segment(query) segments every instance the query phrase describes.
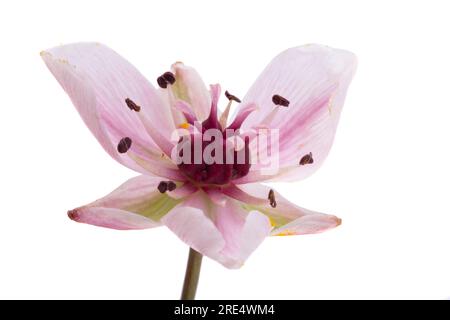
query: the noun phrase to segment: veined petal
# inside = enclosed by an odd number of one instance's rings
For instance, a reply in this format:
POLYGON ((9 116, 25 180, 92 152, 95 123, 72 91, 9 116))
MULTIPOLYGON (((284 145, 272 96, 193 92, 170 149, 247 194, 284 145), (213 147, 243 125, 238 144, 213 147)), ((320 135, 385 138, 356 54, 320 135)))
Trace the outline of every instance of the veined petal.
POLYGON ((194 112, 192 108, 188 103, 183 100, 176 100, 174 104, 174 108, 179 111, 183 114, 188 124, 194 124, 196 120, 197 121, 198 121, 194 112))
POLYGON ((168 88, 158 88, 157 91, 160 98, 164 106, 164 108, 166 108, 171 111, 173 120, 175 127, 176 127, 185 122, 186 120, 183 114, 178 110, 174 108, 173 109, 174 104, 177 99, 174 94, 171 86, 166 87, 168 88))
POLYGON ((332 144, 340 114, 347 90, 356 68, 356 58, 354 54, 347 51, 331 48, 319 45, 307 45, 286 50, 277 56, 266 68, 258 78, 245 97, 241 106, 254 102, 261 109, 250 114, 241 127, 248 129, 255 128, 263 124, 266 128, 279 130, 279 172, 275 174, 262 174, 258 165, 252 166, 250 174, 237 181, 239 183, 246 183, 261 180, 298 180, 306 177, 316 170, 323 162, 332 144), (289 106, 275 105, 273 98, 275 94, 289 101, 289 106), (310 153, 312 154, 313 162, 306 165, 299 165, 301 158, 310 153))
MULTIPOLYGON (((150 119, 155 129, 162 135, 169 138, 174 126, 170 111, 164 107, 156 91, 140 72, 127 61, 108 47, 97 43, 78 43, 53 48, 41 53, 42 58, 52 73, 70 97, 85 123, 108 153, 119 162, 139 172, 146 172, 125 154, 118 153, 117 146, 122 138, 129 137, 135 146, 139 145, 148 150, 150 154, 160 154, 160 150, 148 134, 139 116, 140 113, 150 119), (141 108, 139 112, 131 110, 127 105, 126 99, 130 99, 141 108)), ((162 160, 160 165, 165 165, 162 160)))
POLYGON ((171 197, 171 192, 160 193, 157 188, 162 178, 145 175, 141 175, 127 181, 111 193, 106 196, 87 205, 75 209, 68 212, 69 217, 73 220, 98 226, 122 230, 151 228, 161 225, 160 220, 165 215, 173 208, 183 200, 171 197))
POLYGON ((230 199, 228 206, 217 206, 215 223, 225 240, 226 244, 221 253, 229 258, 228 266, 232 268, 237 268, 241 267, 250 255, 263 241, 269 234, 271 230, 270 220, 264 215, 258 211, 254 210, 247 211, 238 203, 230 199))
POLYGON ((270 234, 271 228, 269 220, 266 216, 256 211, 246 211, 239 202, 227 197, 226 201, 224 205, 216 205, 208 199, 208 196, 201 191, 189 197, 161 219, 164 224, 174 232, 177 236, 191 247, 203 254, 215 260, 229 268, 239 268, 260 243, 270 234))
POLYGON ((181 100, 183 100, 190 104, 197 118, 200 122, 204 120, 209 116, 211 104, 211 99, 210 94, 205 84, 198 73, 195 69, 185 65, 180 62, 178 62, 172 65, 172 69, 175 75, 176 80, 172 87, 175 97, 181 100))
POLYGON ((77 222, 84 223, 107 228, 119 230, 137 230, 151 228, 160 226, 160 224, 146 217, 127 211, 113 208, 97 207, 81 207, 76 209, 68 211, 69 218, 77 222))
POLYGON ((256 210, 266 215, 270 220, 273 227, 271 235, 295 235, 319 233, 338 226, 341 224, 341 220, 335 216, 321 213, 302 208, 292 203, 283 197, 274 190, 261 184, 241 184, 243 185, 229 187, 229 190, 224 191, 227 195, 237 200, 242 202, 247 210, 256 210), (271 189, 277 206, 271 206, 268 198, 271 189))
POLYGON ((274 229, 271 234, 273 236, 302 235, 309 234, 313 234, 320 233, 338 226, 341 224, 341 219, 334 216, 316 212, 302 208, 297 212, 302 215, 288 223, 280 226, 274 229))
POLYGON ((176 186, 178 187, 174 190, 170 192, 170 196, 175 199, 182 199, 198 191, 198 187, 197 187, 190 182, 188 181, 185 182, 185 183, 180 186, 176 186))
POLYGON ((213 187, 211 188, 205 187, 201 189, 207 194, 209 198, 215 205, 220 206, 225 206, 227 202, 227 197, 218 189, 213 187))

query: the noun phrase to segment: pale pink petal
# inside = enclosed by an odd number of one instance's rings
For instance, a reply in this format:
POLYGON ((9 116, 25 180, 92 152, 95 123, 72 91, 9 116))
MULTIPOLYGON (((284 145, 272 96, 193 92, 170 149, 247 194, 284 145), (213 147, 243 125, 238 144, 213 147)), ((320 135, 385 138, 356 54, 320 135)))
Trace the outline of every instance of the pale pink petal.
POLYGON ((176 80, 172 87, 174 94, 177 99, 183 100, 190 104, 198 120, 201 121, 205 120, 209 116, 211 105, 211 98, 208 89, 195 69, 187 66, 180 62, 178 62, 172 65, 172 69, 175 75, 176 80))
POLYGON ((167 88, 158 88, 157 91, 160 98, 165 108, 169 109, 171 111, 173 120, 175 127, 177 127, 181 124, 185 122, 186 122, 186 120, 183 114, 178 110, 174 108, 173 107, 175 103, 178 99, 175 96, 172 89, 172 86, 168 85, 167 88))
MULTIPOLYGON (((107 152, 119 162, 139 172, 146 172, 136 162, 125 154, 118 153, 117 148, 118 144, 122 138, 129 137, 132 141, 131 152, 137 147, 147 150, 149 154, 160 154, 159 149, 148 134, 139 116, 146 116, 158 132, 165 137, 169 137, 174 126, 170 111, 161 104, 161 100, 152 86, 139 71, 123 58, 112 50, 105 46, 97 43, 78 43, 53 48, 42 52, 41 56, 52 73, 68 94, 86 124, 107 152), (141 107, 139 112, 130 110, 126 103, 127 97, 141 107)), ((160 161, 160 165, 164 166, 164 161, 160 161)))
POLYGON ((335 216, 321 213, 302 208, 292 203, 273 190, 276 203, 276 207, 272 207, 268 198, 270 188, 261 184, 241 184, 243 185, 233 186, 224 191, 227 195, 243 203, 244 208, 248 210, 256 210, 268 216, 273 227, 271 235, 294 235, 318 233, 339 226, 342 220, 335 216))
POLYGON ((341 220, 335 216, 323 214, 305 209, 302 208, 302 214, 305 214, 286 224, 274 229, 270 235, 276 236, 299 235, 320 233, 338 226, 341 224, 341 220))
POLYGON ((227 202, 227 197, 218 189, 214 187, 211 188, 205 187, 204 186, 203 190, 208 196, 211 201, 216 205, 220 206, 224 206, 227 202))
POLYGON ((121 230, 150 228, 161 225, 160 219, 179 203, 183 200, 175 199, 171 194, 173 192, 160 193, 157 188, 162 178, 143 175, 131 179, 106 196, 87 205, 75 209, 68 212, 69 217, 73 220, 98 226, 121 230))
POLYGON ((188 198, 169 213, 163 217, 161 221, 168 227, 182 240, 194 249, 229 268, 239 268, 260 243, 270 234, 271 228, 269 220, 266 216, 256 211, 246 212, 238 202, 230 198, 227 198, 225 205, 216 205, 208 199, 208 196, 202 192, 198 192, 188 198))
POLYGON ((177 100, 174 105, 174 108, 181 112, 184 116, 187 122, 187 123, 192 124, 197 120, 196 116, 191 106, 186 102, 182 100, 177 100))
POLYGON ((145 174, 149 175, 149 174, 160 177, 164 177, 170 180, 185 182, 186 178, 170 160, 170 162, 166 160, 167 156, 162 153, 158 154, 160 155, 150 156, 145 152, 141 152, 141 147, 135 144, 131 150, 127 152, 127 155, 138 165, 145 170, 145 174))
POLYGON ((346 92, 356 68, 356 60, 355 55, 347 51, 335 49, 319 45, 307 45, 286 50, 279 55, 269 64, 256 81, 242 101, 241 107, 248 103, 255 103, 261 109, 250 114, 244 122, 242 128, 249 129, 263 125, 271 129, 279 129, 279 173, 266 174, 261 172, 261 167, 257 165, 252 166, 250 174, 240 179, 236 183, 245 183, 261 180, 297 180, 306 177, 316 170, 323 162, 332 144, 346 92), (274 95, 279 95, 290 102, 288 107, 276 106, 272 100, 274 95), (313 163, 305 165, 299 165, 301 158, 311 152, 313 157, 313 163))
POLYGON ((170 192, 170 196, 173 198, 177 199, 181 199, 186 197, 198 191, 198 187, 192 184, 192 183, 188 181, 178 187, 174 190, 170 192))
POLYGON ((202 254, 220 262, 221 263, 225 263, 219 253, 225 245, 225 241, 220 233, 210 219, 206 217, 202 209, 189 206, 181 205, 175 208, 162 219, 162 222, 184 242, 191 247, 202 254))
POLYGON ((270 221, 266 216, 257 211, 251 210, 253 211, 249 211, 246 222, 242 230, 241 237, 241 244, 239 250, 237 254, 239 261, 245 261, 251 254, 262 242, 268 235, 268 232, 272 229, 270 221))
POLYGON ((225 240, 226 245, 220 253, 227 257, 229 261, 227 266, 231 268, 237 268, 241 267, 250 254, 257 248, 270 233, 271 229, 271 225, 269 220, 266 216, 255 210, 246 211, 238 202, 228 198, 226 206, 216 206, 214 214, 216 225, 225 240))
MULTIPOLYGON (((256 196, 243 190, 243 188, 250 186, 257 185, 255 184, 241 185, 237 186, 237 185, 232 184, 228 186, 223 188, 222 189, 222 193, 241 202, 254 205, 263 206, 269 204, 267 197, 268 194, 264 195, 259 193, 256 196)), ((264 192, 267 190, 263 188, 264 192)))
POLYGON ((77 222, 89 224, 96 226, 119 230, 137 230, 151 228, 159 226, 161 224, 150 219, 140 215, 127 211, 113 208, 97 207, 82 207, 69 211, 68 214, 69 218, 77 222))
MULTIPOLYGON (((140 119, 144 126, 146 131, 155 143, 165 155, 170 157, 172 153, 173 147, 174 149, 176 143, 172 142, 173 136, 175 132, 175 128, 170 126, 170 130, 161 130, 161 126, 154 123, 154 116, 153 119, 150 115, 143 113, 138 113, 140 119)), ((169 128, 169 124, 168 126, 165 128, 169 128)))

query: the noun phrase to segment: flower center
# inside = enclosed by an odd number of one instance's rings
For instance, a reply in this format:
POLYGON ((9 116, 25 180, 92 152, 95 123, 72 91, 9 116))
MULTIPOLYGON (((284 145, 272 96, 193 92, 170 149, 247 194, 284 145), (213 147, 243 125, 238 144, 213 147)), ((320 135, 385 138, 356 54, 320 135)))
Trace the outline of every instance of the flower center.
MULTIPOLYGON (((179 142, 177 151, 179 158, 178 167, 188 178, 197 183, 204 184, 224 185, 233 180, 247 175, 251 166, 250 162, 249 139, 247 138, 243 139, 234 135, 235 131, 240 128, 240 124, 232 129, 228 128, 224 128, 226 119, 218 119, 217 108, 217 103, 218 97, 213 92, 211 111, 209 117, 201 123, 193 124, 194 131, 182 137, 179 142)), ((224 114, 228 114, 231 101, 241 101, 237 98, 226 91, 226 96, 230 101, 224 114)))
POLYGON ((197 134, 191 134, 182 138, 179 144, 180 148, 179 153, 182 162, 177 166, 187 177, 195 182, 202 184, 210 184, 221 185, 229 183, 230 181, 247 175, 251 166, 250 162, 249 143, 248 139, 244 142, 244 146, 237 150, 232 146, 230 146, 230 141, 225 138, 225 133, 222 131, 210 141, 206 134, 201 133, 197 134))

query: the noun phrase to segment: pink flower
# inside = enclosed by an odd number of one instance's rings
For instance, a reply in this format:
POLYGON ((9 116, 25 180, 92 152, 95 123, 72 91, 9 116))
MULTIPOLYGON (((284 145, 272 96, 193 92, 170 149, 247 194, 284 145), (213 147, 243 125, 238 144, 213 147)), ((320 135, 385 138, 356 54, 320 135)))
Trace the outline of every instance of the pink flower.
MULTIPOLYGON (((230 268, 238 268, 267 236, 307 234, 321 232, 339 225, 341 220, 334 216, 311 211, 292 204, 275 191, 261 184, 260 181, 291 181, 305 178, 315 171, 323 162, 331 146, 346 92, 356 67, 356 58, 352 53, 318 45, 308 45, 289 49, 276 56, 261 74, 242 101, 226 91, 226 96, 230 102, 223 114, 217 109, 220 92, 220 85, 212 85, 209 91, 195 70, 181 63, 175 63, 170 70, 156 79, 160 89, 155 89, 137 69, 112 50, 100 44, 90 43, 79 43, 54 48, 40 53, 45 63, 67 93, 86 124, 105 150, 117 161, 142 174, 127 181, 107 196, 67 213, 75 221, 121 230, 150 228, 165 225, 192 248, 230 268), (176 163, 172 152, 179 142, 172 137, 177 128, 186 130, 187 142, 203 136, 206 129, 216 129, 224 133, 225 127, 237 130, 236 136, 263 130, 278 130, 277 170, 267 171, 263 164, 252 162, 248 156, 239 163, 206 163, 203 159, 198 163, 176 163), (233 120, 228 122, 229 107, 232 101, 240 102, 233 120)), ((241 151, 251 152, 258 135, 250 134, 242 146, 224 150, 236 158, 241 151)), ((200 149, 205 152, 208 144, 202 143, 200 149)))

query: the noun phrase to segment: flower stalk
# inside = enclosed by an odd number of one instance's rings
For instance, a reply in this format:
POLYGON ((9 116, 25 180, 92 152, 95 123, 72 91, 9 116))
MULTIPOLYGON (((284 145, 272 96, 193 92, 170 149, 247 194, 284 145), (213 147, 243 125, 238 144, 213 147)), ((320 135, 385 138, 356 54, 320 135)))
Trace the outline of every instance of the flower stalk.
POLYGON ((200 274, 202 260, 203 256, 198 252, 191 248, 190 248, 188 260, 185 275, 184 283, 181 296, 181 300, 194 300, 195 298, 197 288, 200 274))

